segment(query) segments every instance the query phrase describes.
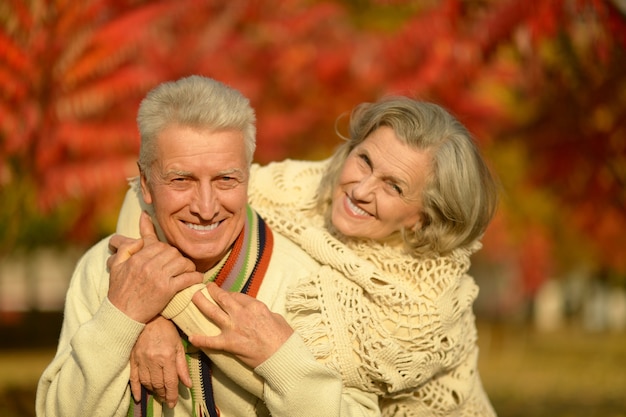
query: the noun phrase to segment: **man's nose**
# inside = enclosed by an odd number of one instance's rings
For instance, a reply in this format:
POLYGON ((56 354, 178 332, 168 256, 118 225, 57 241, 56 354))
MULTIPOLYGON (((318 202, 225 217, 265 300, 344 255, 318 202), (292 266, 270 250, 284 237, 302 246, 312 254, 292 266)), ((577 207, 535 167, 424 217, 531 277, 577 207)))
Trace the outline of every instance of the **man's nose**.
POLYGON ((195 191, 190 207, 191 212, 197 215, 202 219, 209 220, 214 217, 218 210, 218 204, 216 196, 211 184, 207 184, 205 185, 199 185, 195 191))

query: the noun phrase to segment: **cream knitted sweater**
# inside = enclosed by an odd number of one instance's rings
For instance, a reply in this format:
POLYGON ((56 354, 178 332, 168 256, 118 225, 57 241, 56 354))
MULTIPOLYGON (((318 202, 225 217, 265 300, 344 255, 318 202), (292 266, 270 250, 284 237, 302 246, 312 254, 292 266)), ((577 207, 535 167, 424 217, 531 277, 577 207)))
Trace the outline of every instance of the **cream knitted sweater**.
POLYGON ((370 241, 343 244, 323 228, 323 219, 314 209, 317 187, 328 162, 288 161, 262 166, 253 165, 249 189, 250 203, 273 228, 296 243, 320 263, 329 267, 325 272, 302 280, 286 297, 287 319, 303 338, 317 359, 341 374, 346 385, 379 395, 383 416, 495 416, 494 412, 483 389, 477 368, 477 336, 472 306, 479 289, 468 274, 470 255, 481 246, 477 241, 473 248, 456 250, 448 256, 418 258, 403 254, 401 249, 370 241))

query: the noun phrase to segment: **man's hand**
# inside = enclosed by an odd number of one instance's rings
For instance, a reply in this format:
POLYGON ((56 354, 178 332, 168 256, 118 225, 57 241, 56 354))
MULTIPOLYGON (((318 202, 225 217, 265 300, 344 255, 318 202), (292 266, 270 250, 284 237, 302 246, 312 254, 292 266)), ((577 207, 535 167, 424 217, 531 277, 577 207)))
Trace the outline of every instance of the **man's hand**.
POLYGON ((195 272, 195 266, 193 262, 185 257, 175 248, 158 240, 152 223, 147 213, 142 212, 140 222, 140 231, 143 243, 127 239, 116 239, 112 238, 109 245, 116 253, 109 258, 107 262, 110 272, 110 279, 108 297, 111 303, 135 321, 146 323, 158 315, 177 292, 194 284, 202 282, 203 277, 201 273, 195 272))
POLYGON ((130 380, 133 397, 137 400, 141 398, 141 385, 151 391, 171 408, 176 405, 178 396, 178 379, 189 388, 192 384, 187 366, 184 349, 178 332, 173 323, 161 316, 158 316, 147 324, 137 341, 131 353, 130 364, 131 369, 130 380))
POLYGON ((195 305, 211 320, 220 328, 221 334, 216 336, 196 335, 190 335, 189 339, 192 344, 200 348, 205 348, 232 353, 248 366, 255 368, 276 352, 287 340, 293 334, 293 330, 281 315, 272 312, 264 303, 244 294, 225 291, 212 282, 206 286, 215 303, 211 302, 202 292, 197 292, 192 299, 195 305))

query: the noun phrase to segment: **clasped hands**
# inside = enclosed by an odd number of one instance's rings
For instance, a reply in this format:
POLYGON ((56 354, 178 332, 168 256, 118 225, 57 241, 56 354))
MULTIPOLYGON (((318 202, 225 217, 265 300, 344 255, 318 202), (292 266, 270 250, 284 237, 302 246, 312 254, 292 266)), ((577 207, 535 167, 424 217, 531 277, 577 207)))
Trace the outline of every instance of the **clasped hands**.
MULTIPOLYGON (((141 239, 134 239, 115 234, 108 243, 112 253, 107 262, 110 272, 109 300, 130 317, 146 324, 132 351, 130 361, 131 372, 130 376, 131 392, 135 399, 140 398, 142 384, 171 408, 175 406, 178 396, 178 380, 190 388, 191 381, 180 336, 174 324, 159 314, 177 292, 203 280, 203 274, 196 272, 194 263, 173 247, 158 240, 149 215, 142 213, 140 221, 141 239)), ((293 333, 293 329, 281 315, 273 312, 263 303, 245 294, 226 292, 213 283, 207 283, 207 289, 212 301, 198 291, 191 299, 200 311, 220 329, 221 333, 213 337, 201 334, 189 335, 189 341, 198 348, 230 353, 252 368, 256 367, 272 356, 293 333)))

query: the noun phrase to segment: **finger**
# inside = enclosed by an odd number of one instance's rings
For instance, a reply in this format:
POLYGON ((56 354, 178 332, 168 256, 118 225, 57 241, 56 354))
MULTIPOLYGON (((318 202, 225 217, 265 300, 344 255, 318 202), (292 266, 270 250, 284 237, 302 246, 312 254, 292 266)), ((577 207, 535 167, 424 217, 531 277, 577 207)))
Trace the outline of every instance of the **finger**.
POLYGON ((204 291, 198 291, 193 295, 192 300, 193 302, 203 314, 213 322, 220 330, 229 325, 230 323, 230 319, 227 313, 219 306, 216 303, 213 299, 205 295, 204 291))
POLYGON ((117 252, 117 250, 122 243, 123 245, 123 236, 116 234, 109 239, 109 245, 108 243, 109 250, 113 253, 117 252))
POLYGON ((169 276, 174 277, 189 272, 196 272, 196 265, 189 259, 183 256, 178 250, 172 248, 159 254, 159 260, 163 265, 162 270, 169 276))
POLYGON ((220 350, 224 350, 225 346, 225 341, 223 335, 214 336, 210 336, 199 334, 189 335, 189 342, 196 347, 202 349, 220 350))
POLYGON ((234 300, 232 296, 234 294, 224 290, 216 284, 212 282, 207 284, 207 290, 209 294, 212 299, 220 308, 226 312, 237 307, 239 305, 234 300))
POLYGON ((150 373, 149 368, 144 366, 138 369, 138 379, 140 384, 148 390, 150 391, 154 391, 154 388, 152 382, 152 377, 150 373))
POLYGON ((131 359, 130 382, 131 388, 131 392, 133 397, 136 402, 140 401, 141 397, 141 384, 139 381, 138 369, 137 365, 135 361, 131 359))
POLYGON ((144 386, 158 396, 161 400, 165 399, 166 391, 165 389, 164 370, 161 366, 153 364, 153 365, 149 367, 149 380, 144 382, 144 386))
POLYGON ((113 243, 113 239, 118 235, 115 235, 109 242, 109 247, 114 254, 110 256, 107 260, 107 266, 110 270, 114 266, 116 266, 128 260, 131 256, 135 254, 141 250, 143 246, 143 241, 140 239, 134 239, 122 237, 125 241, 121 244, 119 239, 114 242, 113 243), (117 243, 120 246, 116 246, 117 243))
POLYGON ((109 249, 113 252, 118 251, 120 247, 131 244, 134 242, 141 241, 140 239, 133 238, 118 234, 114 234, 109 241, 109 249))
POLYGON ((247 307, 248 305, 260 303, 257 299, 246 294, 238 292, 226 292, 230 303, 243 307, 247 307))
POLYGON ((202 273, 196 272, 185 272, 174 277, 171 282, 172 282, 173 288, 176 292, 178 292, 195 284, 202 283, 204 277, 202 273))
POLYGON ((189 371, 187 364, 185 353, 182 344, 177 352, 176 359, 176 365, 178 377, 183 384, 189 388, 193 387, 189 371))
POLYGON ((149 214, 143 210, 140 217, 140 234, 143 239, 149 241, 157 241, 158 239, 155 229, 154 224, 153 224, 149 214))
POLYGON ((167 364, 163 369, 164 393, 164 398, 169 408, 173 408, 176 404, 178 395, 178 363, 175 364, 167 364))

